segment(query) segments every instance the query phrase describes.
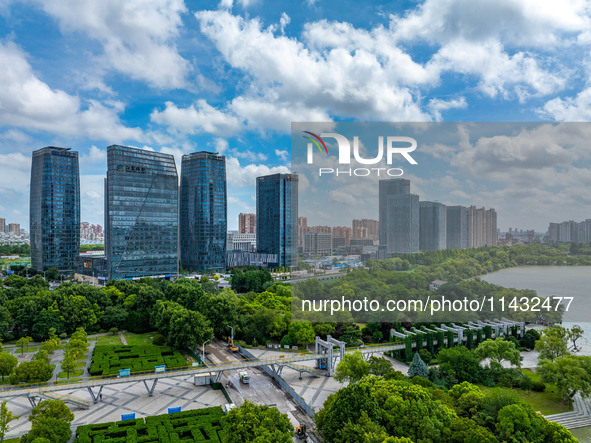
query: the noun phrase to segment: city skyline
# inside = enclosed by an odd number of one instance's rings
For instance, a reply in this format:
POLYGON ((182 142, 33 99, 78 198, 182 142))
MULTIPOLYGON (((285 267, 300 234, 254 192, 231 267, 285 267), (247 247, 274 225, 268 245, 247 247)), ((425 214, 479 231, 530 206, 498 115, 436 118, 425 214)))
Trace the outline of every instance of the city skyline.
MULTIPOLYGON (((255 177, 289 170, 289 126, 292 121, 535 121, 588 121, 591 117, 588 41, 591 12, 578 1, 543 4, 507 0, 483 14, 477 8, 466 7, 465 0, 410 2, 343 2, 338 9, 321 0, 299 4, 253 1, 169 1, 154 8, 145 3, 105 2, 99 9, 94 2, 17 2, 9 0, 0 5, 0 55, 6 62, 0 78, 5 87, 0 93, 0 215, 28 227, 28 213, 20 203, 29 199, 30 152, 47 145, 70 147, 80 152, 82 219, 101 224, 103 208, 102 180, 107 146, 115 144, 145 148, 174 155, 179 166, 182 156, 197 151, 216 151, 227 157, 229 228, 236 229, 236 215, 255 211, 255 177)), ((576 146, 544 146, 542 136, 516 153, 506 148, 484 149, 467 144, 421 147, 422 164, 437 163, 420 175, 409 176, 426 200, 450 203, 445 197, 469 195, 477 206, 494 206, 500 213, 499 226, 530 226, 542 232, 550 218, 542 220, 544 214, 561 213, 567 219, 585 219, 589 198, 584 192, 591 171, 589 152, 576 146), (537 201, 539 214, 525 210, 531 201, 537 201), (547 185, 539 186, 541 176, 547 185)))

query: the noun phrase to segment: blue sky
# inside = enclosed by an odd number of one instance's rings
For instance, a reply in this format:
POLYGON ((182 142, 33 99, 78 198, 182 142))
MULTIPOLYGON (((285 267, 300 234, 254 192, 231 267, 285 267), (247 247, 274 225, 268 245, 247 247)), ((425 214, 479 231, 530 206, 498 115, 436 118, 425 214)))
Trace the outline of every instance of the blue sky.
MULTIPOLYGON (((28 193, 31 150, 50 145, 72 147, 81 153, 82 219, 103 225, 102 182, 106 168, 106 146, 115 143, 173 153, 179 166, 181 155, 200 150, 215 150, 227 156, 230 229, 237 225, 237 213, 254 211, 254 179, 259 175, 288 170, 291 121, 514 121, 591 121, 591 5, 590 1, 478 0, 427 0, 422 2, 276 1, 101 0, 0 0, 0 216, 28 227, 28 193)), ((544 229, 549 221, 590 218, 591 151, 584 146, 552 143, 542 136, 525 146, 503 145, 483 151, 477 141, 463 146, 432 146, 422 151, 424 168, 410 177, 423 199, 494 206, 499 214, 499 226, 544 229)))

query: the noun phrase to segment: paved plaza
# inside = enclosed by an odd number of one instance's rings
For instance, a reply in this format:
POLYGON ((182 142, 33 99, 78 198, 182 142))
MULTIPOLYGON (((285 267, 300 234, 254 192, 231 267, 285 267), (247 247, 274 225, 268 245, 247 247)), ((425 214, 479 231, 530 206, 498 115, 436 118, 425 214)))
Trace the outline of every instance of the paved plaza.
MULTIPOLYGON (((137 418, 167 413, 167 408, 173 406, 181 406, 183 411, 214 406, 221 406, 227 402, 221 390, 214 390, 209 386, 194 386, 193 381, 193 376, 181 376, 158 380, 153 396, 149 397, 143 382, 135 382, 106 386, 102 389, 102 401, 96 404, 92 404, 88 410, 83 409, 69 405, 75 416, 72 427, 89 424, 116 421, 120 420, 123 413, 135 412, 137 418)), ((28 399, 24 397, 17 397, 9 400, 7 406, 14 414, 21 415, 19 419, 11 422, 7 438, 19 436, 28 431, 31 427, 28 417, 32 409, 28 399)), ((60 391, 59 394, 70 394, 91 401, 91 397, 87 389, 74 389, 70 391, 60 391)))

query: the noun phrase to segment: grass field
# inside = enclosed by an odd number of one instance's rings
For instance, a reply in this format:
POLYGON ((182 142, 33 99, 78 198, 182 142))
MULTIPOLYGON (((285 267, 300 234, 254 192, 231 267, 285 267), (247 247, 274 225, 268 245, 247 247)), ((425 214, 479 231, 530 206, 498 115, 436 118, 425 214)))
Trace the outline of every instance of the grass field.
POLYGON ((159 333, 155 332, 150 332, 141 334, 137 334, 126 332, 123 333, 128 345, 136 346, 137 345, 141 346, 152 345, 152 338, 159 333))
POLYGON ((96 346, 118 345, 122 345, 122 343, 117 333, 114 335, 107 335, 98 337, 98 338, 96 342, 96 346))
MULTIPOLYGON (((563 402, 561 395, 557 393, 557 389, 554 385, 546 384, 546 388, 544 392, 525 391, 515 388, 513 390, 523 402, 529 404, 535 411, 539 411, 545 415, 567 412, 571 410, 571 406, 563 402)), ((533 381, 539 381, 539 375, 529 370, 523 370, 523 373, 533 381)), ((484 394, 495 388, 489 388, 479 385, 484 394)))
MULTIPOLYGON (((75 369, 75 370, 71 372, 69 377, 72 378, 79 377, 83 375, 84 373, 84 369, 75 369)), ((58 378, 67 378, 67 373, 64 371, 62 371, 58 373, 58 378)))

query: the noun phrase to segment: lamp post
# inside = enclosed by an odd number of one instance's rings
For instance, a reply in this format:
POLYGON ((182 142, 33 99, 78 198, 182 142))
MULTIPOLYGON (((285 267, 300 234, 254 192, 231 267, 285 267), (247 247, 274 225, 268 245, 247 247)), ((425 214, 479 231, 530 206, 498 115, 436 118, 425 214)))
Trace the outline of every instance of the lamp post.
POLYGON ((204 365, 205 363, 205 353, 204 349, 205 345, 211 341, 212 340, 208 340, 202 344, 202 361, 204 365))
POLYGON ((233 329, 234 331, 233 326, 227 325, 227 327, 231 328, 231 338, 233 341, 233 336, 234 334, 233 329))

